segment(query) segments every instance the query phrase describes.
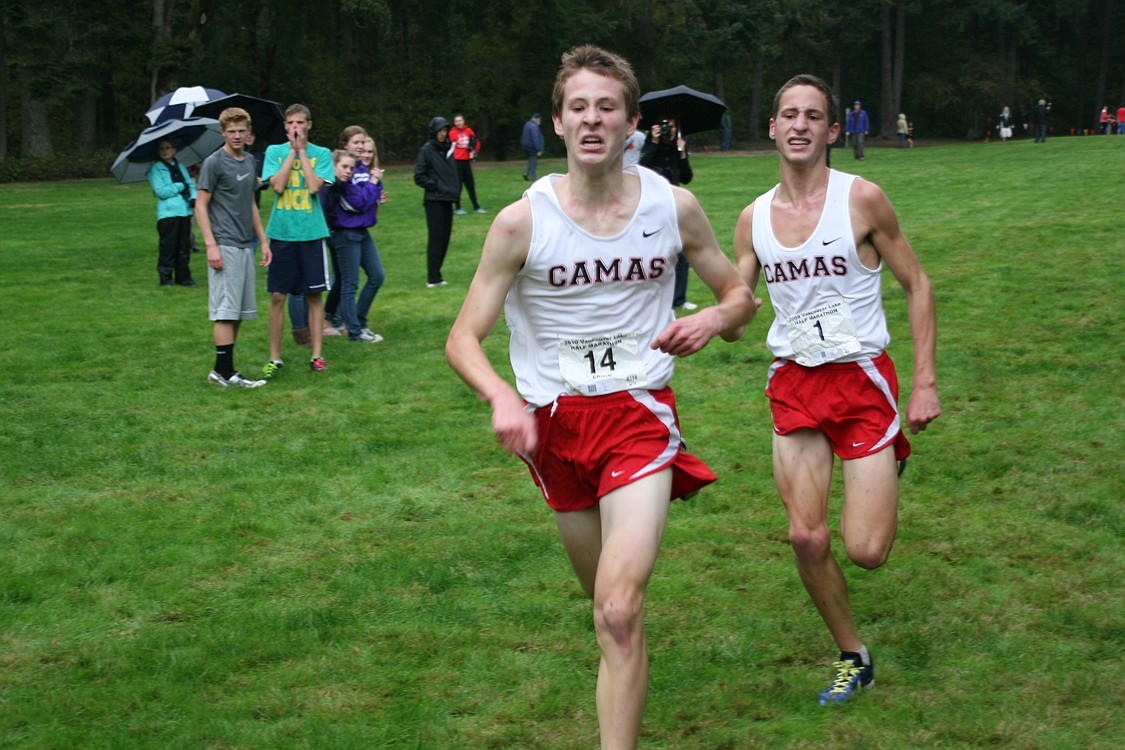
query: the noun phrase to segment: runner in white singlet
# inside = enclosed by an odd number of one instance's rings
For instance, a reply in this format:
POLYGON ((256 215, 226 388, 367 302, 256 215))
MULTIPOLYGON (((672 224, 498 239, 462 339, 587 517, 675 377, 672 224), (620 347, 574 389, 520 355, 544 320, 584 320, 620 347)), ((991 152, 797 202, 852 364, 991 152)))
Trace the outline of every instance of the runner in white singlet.
POLYGON ((940 415, 935 369, 936 322, 931 284, 899 226, 895 213, 883 192, 871 182, 828 169, 825 150, 839 135, 840 124, 832 118, 839 108, 831 89, 816 76, 800 75, 787 82, 776 95, 769 130, 779 153, 780 183, 745 209, 736 224, 735 249, 739 272, 753 290, 764 275, 776 315, 766 342, 776 358, 769 372, 767 391, 774 420, 774 475, 789 518, 790 538, 800 576, 840 650, 832 682, 818 697, 821 706, 841 702, 874 683, 873 663, 855 625, 843 572, 831 552, 827 513, 834 453, 842 459, 845 497, 840 529, 849 558, 862 568, 875 569, 887 560, 897 529, 898 483, 895 458, 905 459, 910 447, 900 427, 895 369, 884 349, 889 341, 880 288, 882 268, 889 268, 906 293, 914 353, 913 387, 905 418, 914 434, 940 415))
POLYGON ((581 585, 594 602, 594 623, 602 653, 596 696, 602 748, 634 748, 639 734, 648 681, 648 662, 644 630, 644 599, 672 498, 690 493, 715 478, 705 466, 683 449, 670 388, 674 357, 692 355, 716 336, 736 341, 759 304, 720 249, 705 215, 693 196, 642 169, 622 170, 623 151, 639 120, 639 87, 627 61, 590 45, 565 53, 553 94, 553 124, 567 148, 567 174, 541 178, 522 199, 499 212, 488 234, 477 271, 446 345, 448 363, 491 408, 493 429, 501 443, 526 461, 554 515, 564 545, 581 585), (677 320, 670 310, 675 257, 683 251, 718 303, 677 320), (499 376, 481 346, 504 309, 511 333, 510 351, 517 389, 499 376))

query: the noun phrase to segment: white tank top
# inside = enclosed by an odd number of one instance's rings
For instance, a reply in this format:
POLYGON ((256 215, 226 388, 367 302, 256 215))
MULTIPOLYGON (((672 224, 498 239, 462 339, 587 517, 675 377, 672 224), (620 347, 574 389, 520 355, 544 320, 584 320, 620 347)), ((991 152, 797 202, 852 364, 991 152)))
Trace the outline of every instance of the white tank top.
POLYGON ((850 191, 856 176, 830 170, 824 207, 817 227, 802 245, 791 248, 782 246, 774 234, 771 221, 771 205, 777 186, 755 200, 753 219, 753 244, 765 278, 775 315, 767 336, 767 345, 775 357, 795 360, 810 367, 832 361, 851 362, 882 353, 890 341, 882 305, 881 290, 882 263, 875 269, 866 268, 859 259, 849 211, 850 191))
POLYGON ((533 228, 527 259, 505 301, 505 317, 510 330, 509 353, 520 396, 536 408, 553 402, 559 395, 596 395, 633 388, 658 389, 665 387, 673 374, 674 358, 650 347, 652 340, 674 320, 672 305, 675 261, 682 246, 674 197, 668 182, 650 170, 630 166, 625 172, 639 175, 642 188, 638 206, 627 226, 614 237, 598 237, 587 232, 565 215, 552 186, 563 176, 551 174, 535 182, 525 193, 531 207, 533 228))

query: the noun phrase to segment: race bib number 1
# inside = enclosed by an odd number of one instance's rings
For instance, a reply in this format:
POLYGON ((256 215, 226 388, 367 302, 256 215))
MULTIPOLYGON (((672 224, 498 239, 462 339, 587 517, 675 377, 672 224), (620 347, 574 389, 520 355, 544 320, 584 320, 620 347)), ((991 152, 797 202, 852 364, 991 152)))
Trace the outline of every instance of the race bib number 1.
POLYGON ((564 383, 574 392, 585 396, 602 395, 630 389, 647 387, 647 379, 636 334, 629 333, 585 338, 560 338, 558 344, 560 370, 564 383))
POLYGON ((806 312, 789 317, 787 326, 790 342, 793 347, 796 361, 805 366, 811 367, 830 362, 860 351, 861 347, 856 333, 854 319, 846 300, 840 299, 806 312))

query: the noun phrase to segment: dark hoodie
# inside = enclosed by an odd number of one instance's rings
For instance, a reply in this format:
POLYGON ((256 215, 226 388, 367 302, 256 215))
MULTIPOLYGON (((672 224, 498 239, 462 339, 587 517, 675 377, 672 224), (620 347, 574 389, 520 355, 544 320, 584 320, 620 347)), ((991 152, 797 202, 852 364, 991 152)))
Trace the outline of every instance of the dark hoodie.
POLYGON ((419 151, 414 173, 414 182, 425 190, 424 202, 438 201, 455 202, 459 199, 460 185, 457 168, 454 161, 452 145, 448 139, 443 143, 439 143, 437 139, 438 130, 449 127, 447 120, 439 116, 430 120, 428 128, 429 139, 419 151))

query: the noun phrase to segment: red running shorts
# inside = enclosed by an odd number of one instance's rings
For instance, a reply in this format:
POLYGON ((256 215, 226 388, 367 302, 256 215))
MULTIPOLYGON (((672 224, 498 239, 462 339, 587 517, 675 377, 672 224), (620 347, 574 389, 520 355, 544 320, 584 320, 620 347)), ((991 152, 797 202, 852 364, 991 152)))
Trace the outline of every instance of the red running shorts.
POLYGON ((810 368, 789 360, 775 360, 768 371, 766 394, 769 398, 776 434, 785 435, 805 427, 823 432, 829 439, 833 452, 844 461, 875 454, 893 443, 896 461, 910 456, 910 445, 902 429, 897 405, 898 385, 894 364, 885 352, 876 357, 848 363, 829 363, 810 368))
POLYGON ((680 433, 673 391, 667 387, 656 391, 640 390, 623 391, 602 396, 562 396, 554 403, 534 410, 540 445, 533 455, 521 455, 549 506, 556 511, 578 511, 596 506, 600 497, 649 475, 670 467, 673 471, 671 498, 683 498, 716 480, 716 476, 701 460, 686 452, 680 433))

